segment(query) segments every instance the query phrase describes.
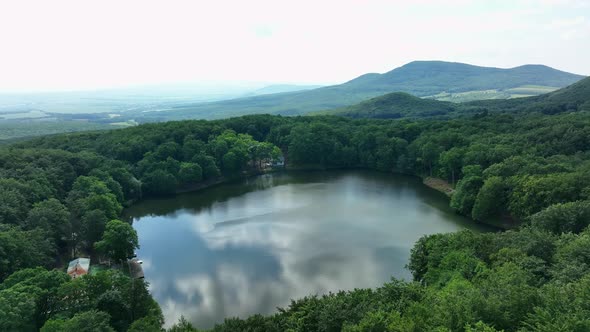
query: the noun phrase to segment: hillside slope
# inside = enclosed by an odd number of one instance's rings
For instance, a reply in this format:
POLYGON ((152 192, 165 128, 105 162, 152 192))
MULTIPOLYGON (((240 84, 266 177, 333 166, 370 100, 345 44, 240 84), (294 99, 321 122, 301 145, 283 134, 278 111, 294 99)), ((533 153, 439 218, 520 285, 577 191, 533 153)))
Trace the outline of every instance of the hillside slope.
POLYGON ((457 104, 429 99, 424 99, 402 92, 395 92, 367 100, 355 105, 316 113, 324 115, 337 115, 355 118, 376 118, 385 119, 408 118, 423 118, 428 117, 443 116, 457 109, 457 104))
POLYGON ((484 108, 491 111, 516 112, 541 112, 547 114, 552 114, 576 111, 590 111, 590 77, 581 80, 573 84, 559 90, 538 96, 508 100, 491 100, 475 101, 461 105, 467 107, 475 107, 484 108))
POLYGON ((407 92, 419 96, 433 95, 442 92, 461 92, 477 90, 500 89, 508 89, 528 85, 535 85, 557 87, 564 87, 584 77, 572 74, 541 65, 526 65, 508 69, 476 66, 460 63, 454 63, 439 61, 415 61, 381 75, 364 75, 345 84, 361 88, 366 88, 407 92))
POLYGON ((583 110, 590 110, 590 78, 586 78, 571 85, 557 91, 539 97, 540 101, 541 100, 557 103, 569 103, 575 105, 583 110))
POLYGON ((590 78, 586 78, 571 85, 556 91, 533 97, 504 100, 485 100, 459 104, 417 97, 406 93, 391 93, 381 96, 350 106, 312 113, 319 115, 336 115, 354 118, 376 118, 380 119, 445 117, 479 113, 487 111, 511 113, 538 112, 546 114, 554 114, 566 112, 590 111, 590 78))
POLYGON ((166 112, 149 112, 138 114, 128 114, 147 121, 178 119, 203 118, 208 119, 259 113, 295 115, 347 106, 381 95, 392 92, 406 92, 420 97, 433 96, 442 93, 462 93, 460 92, 512 89, 530 85, 559 88, 574 83, 584 77, 540 65, 528 65, 507 69, 475 66, 466 64, 437 61, 415 61, 383 74, 366 74, 345 83, 311 90, 251 97, 208 103, 179 105, 166 112))

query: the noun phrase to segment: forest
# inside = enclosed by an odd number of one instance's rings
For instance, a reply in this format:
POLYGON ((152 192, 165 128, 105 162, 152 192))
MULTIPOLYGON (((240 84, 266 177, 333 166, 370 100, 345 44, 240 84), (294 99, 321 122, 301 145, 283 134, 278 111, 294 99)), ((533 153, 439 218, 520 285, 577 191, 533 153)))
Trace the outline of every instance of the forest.
MULTIPOLYGON (((412 281, 393 280, 377 289, 362 289, 297 299, 274 315, 230 318, 212 329, 216 331, 590 331, 590 130, 590 113, 578 108, 548 112, 554 103, 524 112, 481 111, 451 119, 355 119, 333 116, 293 116, 253 115, 214 121, 197 120, 146 124, 119 130, 61 134, 0 146, 0 331, 163 331, 163 317, 157 303, 150 297, 145 280, 134 279, 114 268, 72 280, 63 272, 66 261, 80 253, 107 258, 116 266, 126 260, 138 245, 137 234, 127 222, 118 220, 124 207, 145 197, 168 195, 266 171, 265 165, 283 156, 290 169, 366 169, 446 179, 454 189, 449 205, 475 222, 492 223, 506 231, 478 234, 467 231, 423 237, 415 244, 408 267, 414 276, 412 281)), ((198 331, 183 318, 168 331, 198 331)))

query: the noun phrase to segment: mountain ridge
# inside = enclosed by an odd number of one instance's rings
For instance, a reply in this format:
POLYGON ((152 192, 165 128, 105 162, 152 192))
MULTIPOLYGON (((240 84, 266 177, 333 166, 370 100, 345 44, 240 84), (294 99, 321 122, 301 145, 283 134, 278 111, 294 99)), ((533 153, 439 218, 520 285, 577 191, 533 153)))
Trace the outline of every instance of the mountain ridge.
POLYGON ((289 115, 298 115, 348 106, 381 95, 393 92, 403 92, 422 97, 435 96, 440 93, 474 91, 495 89, 496 90, 515 88, 526 85, 538 85, 546 87, 560 88, 581 80, 584 76, 566 72, 542 65, 525 65, 506 69, 490 67, 484 67, 455 62, 435 61, 425 61, 421 60, 412 62, 382 74, 372 73, 364 74, 342 84, 301 91, 272 94, 207 103, 180 105, 167 112, 145 113, 140 115, 152 121, 162 120, 200 118, 211 119, 261 113, 289 115))
POLYGON ((350 106, 314 113, 320 115, 335 115, 353 118, 370 118, 385 119, 408 118, 441 118, 487 112, 524 113, 537 112, 547 114, 555 114, 567 112, 590 111, 590 76, 561 89, 538 96, 505 100, 484 100, 460 104, 417 97, 409 94, 398 92, 379 96, 350 106))
POLYGON ((543 65, 535 64, 527 64, 511 68, 486 67, 456 62, 434 61, 414 61, 385 73, 365 78, 361 76, 348 82, 354 84, 360 79, 363 84, 369 83, 388 86, 387 88, 397 88, 397 91, 410 93, 420 97, 434 94, 433 86, 437 87, 438 92, 462 92, 470 90, 483 90, 491 88, 501 89, 512 88, 529 84, 559 87, 566 86, 585 76, 569 73, 543 65), (413 80, 415 86, 414 91, 405 91, 408 80, 413 80))

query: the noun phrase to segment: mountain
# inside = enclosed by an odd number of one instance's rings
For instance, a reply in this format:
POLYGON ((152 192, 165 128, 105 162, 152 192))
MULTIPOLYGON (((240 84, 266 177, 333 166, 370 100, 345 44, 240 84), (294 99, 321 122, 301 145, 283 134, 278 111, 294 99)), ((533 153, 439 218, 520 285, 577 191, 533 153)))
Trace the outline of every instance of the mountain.
POLYGON ((327 111, 319 112, 316 114, 327 115, 337 115, 355 118, 379 118, 384 119, 407 118, 418 118, 442 116, 455 111, 458 106, 454 103, 421 98, 402 92, 395 92, 367 100, 355 105, 327 111))
POLYGON ((461 63, 455 63, 439 61, 415 61, 384 74, 368 74, 348 82, 345 84, 360 89, 368 89, 386 91, 400 91, 423 97, 437 94, 443 92, 451 92, 481 91, 493 89, 501 90, 530 85, 557 87, 567 86, 583 78, 583 76, 572 74, 541 65, 526 65, 508 69, 475 66, 461 63))
MULTIPOLYGON (((406 92, 420 97, 441 98, 449 98, 449 94, 473 94, 478 98, 490 98, 522 96, 541 93, 569 85, 583 78, 582 76, 561 71, 542 65, 526 65, 508 69, 475 66, 466 64, 437 61, 415 61, 383 74, 369 73, 342 84, 303 91, 258 96, 207 103, 198 103, 178 105, 165 112, 145 112, 136 116, 149 121, 196 118, 220 118, 247 114, 262 113, 295 115, 347 106, 381 95, 392 92, 406 92), (524 89, 525 93, 504 93, 508 89, 524 89)), ((475 99, 468 96, 460 101, 475 99)))
POLYGON ((487 111, 511 113, 536 112, 547 114, 556 114, 565 112, 590 111, 590 77, 589 77, 556 91, 537 96, 505 100, 484 100, 460 104, 416 97, 405 93, 391 93, 370 99, 354 105, 335 109, 311 113, 319 115, 336 115, 354 118, 380 118, 384 119, 407 118, 417 118, 446 117, 472 114, 487 111))

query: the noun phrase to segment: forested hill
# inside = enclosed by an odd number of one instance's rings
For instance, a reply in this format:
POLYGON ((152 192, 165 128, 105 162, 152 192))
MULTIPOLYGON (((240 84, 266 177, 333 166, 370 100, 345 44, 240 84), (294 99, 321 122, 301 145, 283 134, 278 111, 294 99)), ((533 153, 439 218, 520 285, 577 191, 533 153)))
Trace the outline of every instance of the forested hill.
POLYGON ((387 119, 410 118, 425 118, 430 117, 445 116, 454 111, 458 108, 456 104, 430 99, 424 99, 405 93, 399 92, 395 92, 367 100, 355 105, 316 113, 319 114, 344 116, 354 118, 368 118, 387 119))
POLYGON ((579 106, 581 106, 584 110, 589 109, 590 103, 590 78, 586 78, 571 85, 557 91, 544 95, 540 96, 538 99, 542 101, 546 101, 564 103, 570 103, 579 106))
POLYGON ((508 69, 476 66, 467 64, 439 61, 415 61, 383 74, 367 74, 343 84, 349 87, 364 90, 397 91, 406 92, 418 96, 428 96, 437 94, 441 92, 463 92, 475 90, 508 89, 526 85, 533 85, 557 87, 567 86, 583 78, 582 76, 561 71, 542 65, 525 65, 508 69))
POLYGON ((590 111, 590 78, 585 78, 567 87, 545 94, 537 96, 507 100, 489 100, 458 104, 417 97, 404 93, 392 93, 377 97, 368 100, 351 106, 313 113, 311 114, 334 115, 357 118, 397 119, 402 118, 416 119, 423 118, 439 118, 439 119, 480 114, 487 111, 519 114, 534 112, 549 114, 556 114, 566 112, 590 111))
POLYGON ((493 111, 512 112, 523 112, 532 111, 541 112, 547 114, 552 114, 575 111, 590 111, 590 76, 566 87, 547 94, 532 97, 507 100, 486 100, 470 102, 463 105, 468 108, 475 107, 482 107, 493 111))
POLYGON ((251 97, 201 104, 180 105, 166 112, 148 112, 137 115, 147 120, 158 120, 208 118, 221 118, 249 114, 264 113, 290 115, 298 115, 310 112, 332 109, 355 104, 374 97, 393 92, 406 92, 420 97, 427 96, 434 98, 448 98, 448 93, 474 94, 470 96, 462 95, 461 100, 467 100, 493 98, 508 98, 516 95, 520 96, 535 95, 571 84, 584 77, 540 65, 527 65, 509 69, 482 67, 459 63, 436 61, 415 61, 383 74, 366 74, 345 83, 311 90, 251 97), (508 92, 508 89, 521 88, 524 92, 517 90, 508 92))

